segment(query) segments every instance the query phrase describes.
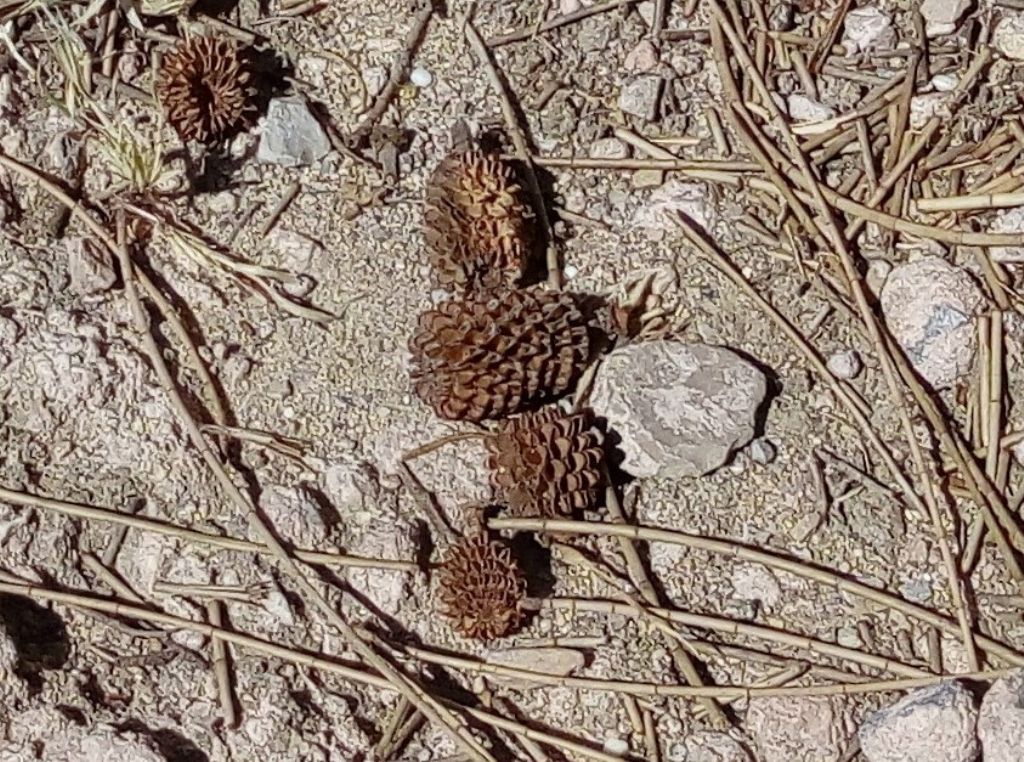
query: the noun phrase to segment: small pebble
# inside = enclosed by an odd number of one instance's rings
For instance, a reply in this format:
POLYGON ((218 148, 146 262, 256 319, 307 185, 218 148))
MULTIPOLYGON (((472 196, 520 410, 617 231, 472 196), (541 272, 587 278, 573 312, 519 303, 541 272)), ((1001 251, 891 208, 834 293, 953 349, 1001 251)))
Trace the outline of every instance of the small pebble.
POLYGON ((748 454, 752 461, 761 465, 767 465, 775 460, 777 453, 775 446, 767 439, 762 437, 752 442, 748 449, 748 454))
POLYGON ((603 752, 617 756, 625 756, 629 750, 629 744, 624 740, 617 737, 607 737, 603 745, 603 752))
POLYGON ((410 74, 410 82, 417 87, 422 88, 429 87, 433 81, 433 76, 429 71, 421 67, 415 67, 410 74))
POLYGON ((849 380, 854 378, 861 372, 863 365, 861 360, 857 352, 852 350, 845 351, 836 353, 830 356, 827 362, 827 367, 830 372, 837 377, 842 379, 849 380))
POLYGON ((563 269, 563 274, 566 280, 570 280, 574 278, 578 275, 579 271, 576 266, 571 264, 566 264, 563 269))

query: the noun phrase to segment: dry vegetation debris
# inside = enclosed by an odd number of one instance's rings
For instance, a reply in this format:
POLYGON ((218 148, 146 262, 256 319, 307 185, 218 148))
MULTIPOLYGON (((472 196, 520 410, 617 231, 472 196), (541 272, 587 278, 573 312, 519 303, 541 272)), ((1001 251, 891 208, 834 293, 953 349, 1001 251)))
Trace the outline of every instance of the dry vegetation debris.
MULTIPOLYGON (((0 0, 0 666, 5 756, 130 754, 171 760, 276 759, 758 759, 897 760, 872 729, 909 733, 884 711, 852 731, 885 692, 915 691, 900 706, 936 705, 920 696, 956 695, 948 730, 976 753, 974 699, 949 680, 991 681, 1024 664, 1020 379, 1023 342, 1019 285, 1024 175, 1021 2, 943 3, 636 0, 482 3, 143 3, 0 0), (731 346, 770 391, 752 444, 730 441, 701 477, 631 479, 616 430, 602 430, 586 405, 605 352, 665 341, 731 346)), ((985 726, 986 751, 1021 746, 985 726)), ((712 427, 679 396, 659 402, 712 427)), ((671 444, 673 432, 658 415, 641 422, 671 444)))

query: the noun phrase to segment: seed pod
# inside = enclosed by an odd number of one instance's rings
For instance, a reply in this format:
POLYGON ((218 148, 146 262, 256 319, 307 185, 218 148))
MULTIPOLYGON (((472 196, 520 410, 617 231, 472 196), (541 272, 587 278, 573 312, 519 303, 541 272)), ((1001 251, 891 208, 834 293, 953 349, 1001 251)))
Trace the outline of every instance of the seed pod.
POLYGON ((522 517, 562 518, 575 512, 595 508, 600 502, 599 488, 603 481, 603 450, 601 433, 594 427, 591 412, 566 413, 553 406, 501 422, 497 432, 486 439, 491 482, 497 493, 498 501, 506 506, 510 514, 522 517))
POLYGON ((156 84, 156 93, 170 123, 185 140, 195 139, 203 142, 223 137, 246 124, 253 107, 250 103, 252 92, 248 85, 250 77, 238 45, 229 39, 214 37, 196 37, 181 42, 175 50, 165 55, 156 84))
POLYGON ((463 540, 451 548, 439 567, 437 582, 437 594, 441 613, 450 620, 454 629, 465 637, 483 640, 489 640, 504 636, 517 629, 522 620, 522 606, 525 595, 525 582, 508 548, 490 540, 482 533, 463 540))
POLYGON ((571 293, 504 289, 447 301, 421 315, 409 346, 412 354, 412 378, 415 391, 441 418, 477 421, 504 417, 539 405, 571 389, 591 355, 590 327, 571 293))
POLYGON ((470 290, 504 284, 516 285, 522 277, 532 245, 530 208, 525 202, 511 166, 498 157, 478 151, 451 154, 440 162, 428 182, 424 210, 424 235, 428 253, 438 284, 445 288, 470 290))

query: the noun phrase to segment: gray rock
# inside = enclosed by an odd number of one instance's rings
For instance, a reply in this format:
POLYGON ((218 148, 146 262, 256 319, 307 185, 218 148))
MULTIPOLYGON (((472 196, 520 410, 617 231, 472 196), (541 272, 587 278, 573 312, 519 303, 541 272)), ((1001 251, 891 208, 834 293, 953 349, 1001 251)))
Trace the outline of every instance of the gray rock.
POLYGON ((968 274, 937 257, 928 257, 894 268, 887 280, 881 294, 881 305, 888 327, 906 353, 915 368, 927 382, 936 388, 948 387, 971 369, 977 340, 974 317, 984 304, 980 290, 968 274))
POLYGON ((855 378, 861 371, 863 367, 859 354, 855 351, 851 350, 833 353, 828 359, 826 364, 829 371, 838 378, 849 380, 855 378))
MULTIPOLYGON (((540 647, 538 648, 511 648, 491 652, 487 659, 489 663, 533 671, 560 677, 569 675, 585 666, 585 658, 581 652, 573 649, 558 647, 540 647)), ((500 677, 495 680, 513 686, 528 686, 534 683, 527 679, 500 677)))
POLYGON ((750 444, 747 451, 750 458, 753 462, 761 465, 765 465, 769 464, 775 460, 777 453, 775 446, 771 441, 765 438, 759 438, 750 444))
POLYGON ((971 4, 970 0, 924 0, 919 10, 926 22, 926 36, 935 37, 950 34, 956 30, 957 24, 963 14, 971 4))
POLYGON ((788 112, 793 119, 799 121, 817 122, 829 119, 835 116, 835 110, 829 106, 802 94, 796 93, 788 97, 787 106, 788 112))
POLYGON ((868 5, 851 10, 845 17, 845 27, 842 42, 845 49, 851 54, 880 47, 887 47, 896 40, 891 16, 885 13, 875 6, 868 5))
POLYGON ((713 471, 726 462, 733 451, 747 444, 754 435, 755 415, 766 395, 766 382, 761 372, 729 349, 699 344, 689 345, 677 342, 651 342, 623 347, 607 356, 596 376, 591 403, 597 414, 606 417, 610 426, 621 438, 620 446, 625 454, 623 469, 635 476, 699 476, 713 471))
MULTIPOLYGON (((677 229, 671 218, 678 213, 684 214, 705 229, 709 229, 713 222, 715 210, 709 199, 708 189, 704 184, 681 182, 677 180, 671 180, 651 193, 646 203, 634 215, 632 221, 634 225, 650 230, 670 231, 677 229)), ((661 176, 661 170, 640 170, 655 173, 661 176)))
POLYGON ((658 63, 658 48, 649 40, 641 40, 627 55, 624 62, 625 69, 631 72, 646 72, 655 68, 658 63))
POLYGON ((275 530, 283 539, 301 547, 318 547, 322 545, 327 533, 327 526, 314 499, 305 489, 279 485, 269 485, 260 495, 260 508, 275 530))
POLYGON ((732 584, 735 597, 741 600, 752 601, 758 601, 767 608, 771 609, 778 605, 782 598, 782 591, 776 576, 767 568, 758 564, 743 564, 736 566, 732 574, 732 584))
POLYGON ((421 88, 429 87, 433 82, 433 75, 426 69, 422 67, 415 67, 410 74, 410 82, 415 86, 421 88))
POLYGON ((750 701, 746 717, 748 730, 757 748, 760 762, 840 762, 853 738, 854 730, 848 703, 837 697, 756 697, 750 701))
POLYGON ((331 149, 328 137, 310 110, 306 100, 300 96, 291 96, 271 100, 261 133, 257 154, 257 161, 291 167, 307 165, 325 157, 331 149))
POLYGON ((590 147, 589 154, 592 158, 606 158, 620 159, 628 157, 628 147, 621 141, 614 137, 607 137, 593 142, 590 147))
POLYGON ((931 118, 935 117, 941 119, 949 119, 952 115, 951 108, 952 100, 949 92, 935 92, 916 95, 911 98, 909 120, 911 127, 917 129, 924 127, 931 118))
MULTIPOLYGON (((1024 234, 1024 206, 999 210, 989 228, 990 233, 1003 233, 1024 234)), ((1024 262, 1024 246, 1000 246, 989 249, 994 259, 1002 263, 1015 263, 1024 262)))
POLYGON ((655 75, 644 75, 638 77, 627 84, 621 90, 618 103, 619 107, 623 112, 652 121, 657 117, 658 109, 662 88, 662 81, 660 77, 655 75))
POLYGON ((924 604, 931 600, 933 592, 932 586, 930 581, 926 579, 912 579, 901 584, 899 588, 901 595, 908 600, 920 604, 924 604))
POLYGON ((676 762, 750 762, 751 758, 741 744, 724 733, 699 730, 690 734, 680 743, 676 743, 671 746, 667 758, 676 762))
POLYGON ((73 293, 80 295, 88 295, 106 291, 114 285, 116 278, 109 253, 104 249, 81 237, 73 237, 65 239, 70 279, 70 288, 73 293))
POLYGON ((897 702, 868 716, 860 728, 859 737, 862 752, 869 762, 973 762, 978 756, 979 746, 975 733, 977 714, 971 694, 957 681, 914 690, 897 702))
POLYGON ((995 29, 993 36, 993 46, 1003 55, 1014 60, 1024 60, 1024 13, 1009 13, 1000 20, 995 29))
POLYGON ((1010 676, 997 680, 986 693, 982 701, 978 721, 978 734, 980 738, 985 762, 1019 762, 1024 748, 1024 670, 1019 670, 1010 676))

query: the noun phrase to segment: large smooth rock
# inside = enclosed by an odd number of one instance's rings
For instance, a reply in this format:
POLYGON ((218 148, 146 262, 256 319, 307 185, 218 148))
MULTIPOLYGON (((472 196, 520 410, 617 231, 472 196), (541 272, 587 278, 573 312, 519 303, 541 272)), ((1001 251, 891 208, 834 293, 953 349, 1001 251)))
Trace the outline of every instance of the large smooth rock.
POLYGON ((980 752, 975 730, 977 715, 972 695, 958 681, 917 689, 895 703, 870 715, 860 728, 859 735, 862 752, 869 762, 974 762, 980 752))
POLYGON ((948 387, 971 369, 977 341, 974 317, 982 307, 983 299, 979 288, 968 274, 937 257, 928 257, 893 268, 881 293, 881 305, 888 327, 908 356, 914 367, 929 384, 936 388, 948 387))
POLYGON ((853 739, 854 729, 847 703, 840 698, 826 697, 755 697, 750 703, 746 718, 749 732, 756 745, 760 762, 840 762, 853 739))
POLYGON ((997 680, 986 693, 982 701, 978 722, 978 734, 980 738, 985 762, 1019 762, 1024 755, 1024 670, 1019 670, 1011 676, 997 680))
POLYGON ((290 167, 307 165, 325 157, 331 149, 330 141, 323 128, 311 112, 305 99, 300 96, 290 96, 271 100, 261 132, 257 155, 258 161, 290 167))
POLYGON ((754 436, 756 414, 766 395, 766 380, 758 369, 731 350, 722 347, 666 341, 630 345, 614 351, 604 360, 595 380, 591 404, 598 415, 606 418, 612 431, 622 437, 619 446, 626 456, 621 468, 635 476, 699 476, 713 471, 725 463, 733 451, 746 445, 754 436))

